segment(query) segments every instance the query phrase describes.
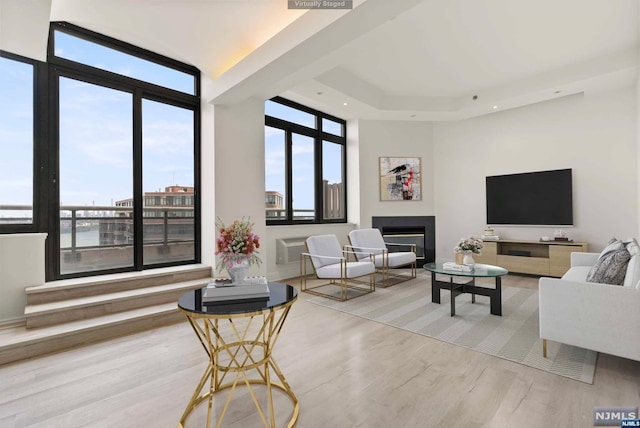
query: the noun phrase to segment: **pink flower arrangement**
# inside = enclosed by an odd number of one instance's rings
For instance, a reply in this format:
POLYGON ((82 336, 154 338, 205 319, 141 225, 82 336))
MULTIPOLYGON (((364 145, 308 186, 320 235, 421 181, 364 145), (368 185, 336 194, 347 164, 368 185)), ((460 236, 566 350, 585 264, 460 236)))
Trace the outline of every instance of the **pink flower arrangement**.
POLYGON ((231 225, 227 226, 218 218, 216 224, 220 234, 216 241, 216 255, 221 255, 218 265, 218 269, 225 267, 231 268, 235 264, 246 260, 250 265, 254 263, 259 266, 261 262, 257 250, 260 246, 259 236, 255 235, 252 231, 253 223, 243 217, 242 220, 235 220, 231 225))

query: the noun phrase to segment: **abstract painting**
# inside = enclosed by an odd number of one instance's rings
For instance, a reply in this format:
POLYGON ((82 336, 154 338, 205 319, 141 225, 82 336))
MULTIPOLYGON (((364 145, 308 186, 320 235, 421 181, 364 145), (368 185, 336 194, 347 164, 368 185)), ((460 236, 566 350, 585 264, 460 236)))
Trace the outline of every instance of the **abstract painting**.
POLYGON ((418 201, 422 200, 421 185, 421 158, 417 157, 379 157, 379 164, 380 190, 380 201, 418 201))

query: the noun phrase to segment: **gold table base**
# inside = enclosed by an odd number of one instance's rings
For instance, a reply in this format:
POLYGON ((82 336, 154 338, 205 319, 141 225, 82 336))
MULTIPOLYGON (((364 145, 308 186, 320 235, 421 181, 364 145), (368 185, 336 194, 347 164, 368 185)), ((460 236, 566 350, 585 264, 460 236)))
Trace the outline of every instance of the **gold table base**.
POLYGON ((264 311, 226 315, 199 314, 180 309, 185 315, 209 357, 209 362, 178 424, 179 428, 184 428, 186 420, 193 410, 204 401, 208 401, 207 427, 211 427, 213 399, 219 392, 229 391, 215 426, 220 428, 234 393, 238 387, 246 387, 249 392, 264 426, 268 428, 276 428, 272 388, 280 389, 289 397, 293 405, 293 413, 287 425, 288 428, 295 427, 299 413, 299 402, 272 356, 272 351, 291 306, 293 300, 284 305, 264 311), (267 390, 267 410, 263 409, 253 389, 253 385, 265 385, 267 390), (255 378, 249 378, 248 373, 254 374, 255 378), (272 380, 273 373, 278 378, 272 380), (227 377, 233 378, 226 382, 227 377))

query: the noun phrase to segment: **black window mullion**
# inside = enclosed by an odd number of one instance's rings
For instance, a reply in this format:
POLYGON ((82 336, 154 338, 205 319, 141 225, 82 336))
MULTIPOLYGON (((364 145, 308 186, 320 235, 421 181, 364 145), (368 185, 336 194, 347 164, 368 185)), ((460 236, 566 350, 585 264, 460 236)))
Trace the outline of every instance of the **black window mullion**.
MULTIPOLYGON (((194 114, 194 187, 194 194, 192 197, 194 208, 194 229, 195 261, 201 261, 201 211, 200 194, 199 196, 201 182, 200 159, 201 153, 199 141, 201 141, 201 131, 200 108, 198 103, 193 112, 194 114)), ((199 79, 195 80, 199 83, 199 79)))
POLYGON ((48 223, 47 228, 48 234, 46 242, 46 268, 45 275, 48 282, 60 278, 60 257, 59 248, 60 238, 58 232, 60 224, 60 190, 58 177, 59 165, 59 149, 60 145, 59 130, 60 111, 59 106, 59 80, 61 76, 58 71, 50 66, 48 79, 49 95, 48 105, 49 117, 49 128, 48 161, 49 169, 47 177, 47 197, 48 223))
POLYGON ((292 165, 293 167, 292 158, 293 158, 292 149, 293 138, 292 136, 293 132, 290 130, 286 130, 285 135, 286 142, 285 147, 285 161, 286 175, 285 179, 286 193, 286 218, 289 222, 293 221, 293 176, 292 165))
POLYGON ((323 221, 324 217, 324 205, 323 201, 324 197, 323 174, 322 161, 323 160, 322 139, 318 136, 316 136, 314 142, 314 183, 315 190, 314 205, 315 221, 319 223, 323 221))
POLYGON ((45 232, 48 230, 47 219, 50 217, 49 212, 48 199, 49 195, 46 191, 49 181, 49 141, 48 137, 49 123, 48 104, 49 96, 48 65, 45 63, 40 63, 36 65, 36 78, 34 106, 35 106, 34 144, 34 216, 33 220, 38 232, 45 232))
POLYGON ((143 164, 142 135, 142 91, 138 89, 133 94, 133 172, 133 213, 134 235, 134 266, 135 270, 142 270, 144 265, 143 254, 144 247, 143 242, 143 174, 142 168, 143 164))

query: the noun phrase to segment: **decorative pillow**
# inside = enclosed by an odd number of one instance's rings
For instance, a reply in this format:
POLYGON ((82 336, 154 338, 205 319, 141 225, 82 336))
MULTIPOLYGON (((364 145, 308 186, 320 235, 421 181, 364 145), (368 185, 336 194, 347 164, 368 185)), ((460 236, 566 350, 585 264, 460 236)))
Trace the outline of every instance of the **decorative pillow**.
POLYGON ((600 257, 595 264, 590 270, 585 281, 589 282, 602 283, 617 285, 621 285, 623 284, 628 264, 631 256, 625 247, 621 249, 608 251, 605 255, 600 257))
POLYGON ((625 248, 625 244, 620 240, 614 237, 612 237, 600 254, 598 258, 601 258, 611 251, 619 250, 625 248))

